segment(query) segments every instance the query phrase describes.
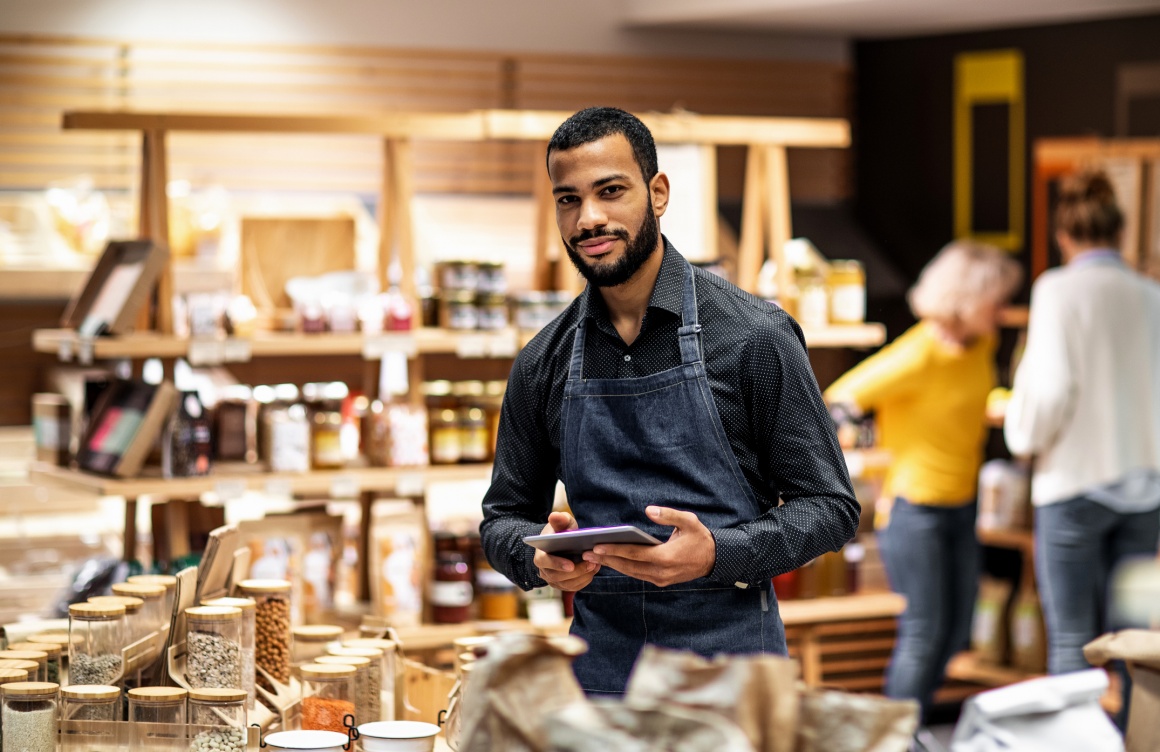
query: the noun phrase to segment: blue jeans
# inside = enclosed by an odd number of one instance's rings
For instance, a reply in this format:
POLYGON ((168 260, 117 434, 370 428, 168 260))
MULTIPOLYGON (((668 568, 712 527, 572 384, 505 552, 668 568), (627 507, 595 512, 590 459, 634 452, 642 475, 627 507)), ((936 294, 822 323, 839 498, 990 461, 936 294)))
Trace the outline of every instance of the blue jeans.
POLYGON ((881 553, 892 588, 907 598, 907 607, 900 619, 898 637, 886 678, 885 693, 888 697, 914 699, 921 703, 924 713, 929 712, 935 690, 941 685, 947 663, 953 655, 969 646, 971 623, 977 591, 980 566, 980 550, 975 534, 977 504, 973 502, 957 506, 914 505, 899 497, 894 503, 888 526, 879 536, 881 553))

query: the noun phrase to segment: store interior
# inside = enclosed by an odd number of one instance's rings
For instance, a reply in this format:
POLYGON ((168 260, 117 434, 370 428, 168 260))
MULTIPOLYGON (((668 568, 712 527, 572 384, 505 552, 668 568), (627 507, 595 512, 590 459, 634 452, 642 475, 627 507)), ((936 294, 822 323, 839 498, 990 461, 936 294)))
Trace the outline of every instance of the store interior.
MULTIPOLYGON (((148 3, 144 0, 0 0, 0 649, 0 684, 41 687, 1 691, 3 750, 307 748, 522 750, 650 749, 687 733, 682 750, 959 750, 991 720, 1032 713, 1010 727, 1039 740, 1066 739, 1068 723, 1107 730, 1054 749, 1124 749, 1160 750, 1160 735, 1136 718, 1160 707, 1160 563, 1141 556, 1130 584, 1102 582, 1122 640, 1086 660, 1127 664, 1057 690, 1057 711, 999 710, 994 692, 1057 676, 1042 593, 1036 463, 1011 450, 1008 405, 1035 318, 1035 282, 1074 264, 1057 235, 1069 175, 1106 174, 1122 218, 1116 251, 1133 277, 1160 281, 1160 6, 1155 0, 1062 0, 1016 4, 890 0, 829 4, 773 0, 594 0, 581 7, 521 0, 409 3, 369 0, 148 3), (568 666, 585 644, 571 636, 575 594, 544 586, 525 592, 486 558, 480 536, 509 375, 520 352, 586 288, 566 250, 545 157, 549 140, 568 115, 594 105, 631 111, 650 129, 673 190, 659 228, 688 261, 794 316, 862 514, 853 539, 772 581, 790 660, 722 668, 702 697, 691 689, 710 669, 645 652, 631 717, 589 707, 568 666), (891 690, 908 604, 880 542, 900 482, 899 448, 872 409, 846 411, 838 398, 858 367, 916 331, 915 283, 951 241, 983 243, 1014 263, 1019 282, 996 300, 990 382, 969 425, 945 423, 934 432, 979 434, 968 472, 978 555, 968 633, 937 668, 928 699, 891 690), (429 723, 431 747, 392 746, 395 732, 355 724, 429 723), (326 729, 340 736, 311 747, 278 747, 277 733, 326 729), (861 733, 833 739, 835 712, 861 733)), ((554 509, 571 508, 563 482, 554 509)))

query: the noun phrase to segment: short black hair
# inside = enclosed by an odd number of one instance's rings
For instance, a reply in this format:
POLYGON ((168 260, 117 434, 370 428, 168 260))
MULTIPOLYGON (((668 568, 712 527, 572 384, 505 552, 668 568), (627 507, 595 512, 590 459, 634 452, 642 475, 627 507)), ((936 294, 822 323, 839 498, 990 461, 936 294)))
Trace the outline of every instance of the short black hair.
POLYGON ((632 147, 635 159, 646 182, 650 181, 658 173, 658 163, 655 143, 651 132, 645 124, 632 114, 614 107, 592 107, 578 111, 562 123, 553 134, 547 148, 546 162, 553 150, 568 150, 618 133, 624 135, 632 147))

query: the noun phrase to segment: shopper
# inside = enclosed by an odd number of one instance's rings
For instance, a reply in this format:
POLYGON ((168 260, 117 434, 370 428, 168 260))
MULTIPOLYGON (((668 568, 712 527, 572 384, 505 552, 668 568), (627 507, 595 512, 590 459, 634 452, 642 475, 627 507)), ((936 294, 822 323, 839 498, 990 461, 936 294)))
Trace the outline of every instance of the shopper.
POLYGON ((806 355, 801 329, 784 312, 691 265, 658 231, 669 197, 669 179, 658 170, 653 136, 636 117, 609 107, 579 111, 560 126, 548 145, 547 161, 559 227, 569 258, 589 283, 585 291, 521 351, 514 364, 504 400, 492 484, 484 499, 483 546, 492 565, 526 590, 545 585, 576 593, 573 632, 588 641, 589 651, 574 662, 580 685, 591 694, 619 694, 644 643, 701 653, 786 653, 785 638, 770 579, 843 546, 855 533, 860 514, 841 452, 806 355), (634 525, 666 542, 658 546, 601 545, 574 562, 537 551, 521 542, 528 535, 619 524, 634 525), (550 512, 557 479, 563 480, 574 516, 550 512))
POLYGON ((1082 646, 1116 624, 1107 622, 1109 579, 1116 566, 1130 556, 1155 556, 1160 530, 1160 286, 1127 268, 1118 250, 1124 221, 1109 180, 1102 173, 1086 173, 1063 180, 1054 217, 1055 235, 1065 266, 1042 273, 1033 286, 1026 350, 1017 372, 1005 422, 1006 441, 1013 454, 1033 456, 1032 498, 1035 505, 1036 573, 1047 625, 1049 670, 1052 674, 1087 669, 1082 646))
POLYGON ((1019 266, 999 249, 971 242, 955 242, 942 249, 922 272, 908 299, 919 322, 890 344, 840 378, 826 392, 827 401, 854 414, 875 412, 880 444, 892 454, 877 518, 880 548, 892 588, 907 597, 907 607, 900 620, 898 638, 887 674, 886 694, 891 697, 916 699, 928 710, 951 655, 967 646, 978 580, 979 550, 975 536, 976 488, 986 437, 985 402, 996 381, 994 361, 998 312, 1020 286, 1022 275, 1019 266))

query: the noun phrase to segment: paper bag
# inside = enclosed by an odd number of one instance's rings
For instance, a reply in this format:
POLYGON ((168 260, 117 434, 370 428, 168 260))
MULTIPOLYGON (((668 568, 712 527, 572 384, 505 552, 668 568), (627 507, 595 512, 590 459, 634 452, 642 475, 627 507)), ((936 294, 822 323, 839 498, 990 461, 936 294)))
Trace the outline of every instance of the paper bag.
POLYGON ((548 638, 521 634, 504 634, 490 644, 487 655, 473 664, 471 691, 463 697, 461 729, 459 743, 459 752, 490 752, 497 749, 506 752, 548 752, 546 720, 550 714, 573 703, 587 703, 586 699, 573 673, 571 661, 588 649, 583 640, 573 637, 548 638))
POLYGON ((857 695, 834 691, 809 690, 802 695, 796 751, 801 752, 906 752, 909 748, 918 724, 919 706, 917 702, 893 700, 869 695, 857 695))
POLYGON ((792 660, 776 656, 721 656, 711 662, 691 652, 673 651, 649 645, 643 650, 630 677, 624 703, 636 709, 670 709, 676 707, 711 713, 726 719, 740 728, 757 752, 792 752, 798 723, 797 666, 792 660))
POLYGON ((635 708, 619 702, 574 703, 553 714, 547 725, 551 752, 755 752, 741 729, 717 714, 675 706, 649 709, 635 708))
POLYGON ((1119 752, 1124 749, 1120 735, 1098 703, 1109 683, 1105 671, 1095 669, 1031 680, 980 694, 966 702, 952 740, 952 752, 996 752, 1014 750, 1021 752, 1119 752))
POLYGON ((1100 667, 1112 660, 1121 660, 1126 663, 1132 679, 1129 716, 1126 734, 1126 747, 1129 752, 1160 752, 1160 631, 1135 629, 1102 636, 1084 647, 1084 654, 1089 663, 1100 667))

